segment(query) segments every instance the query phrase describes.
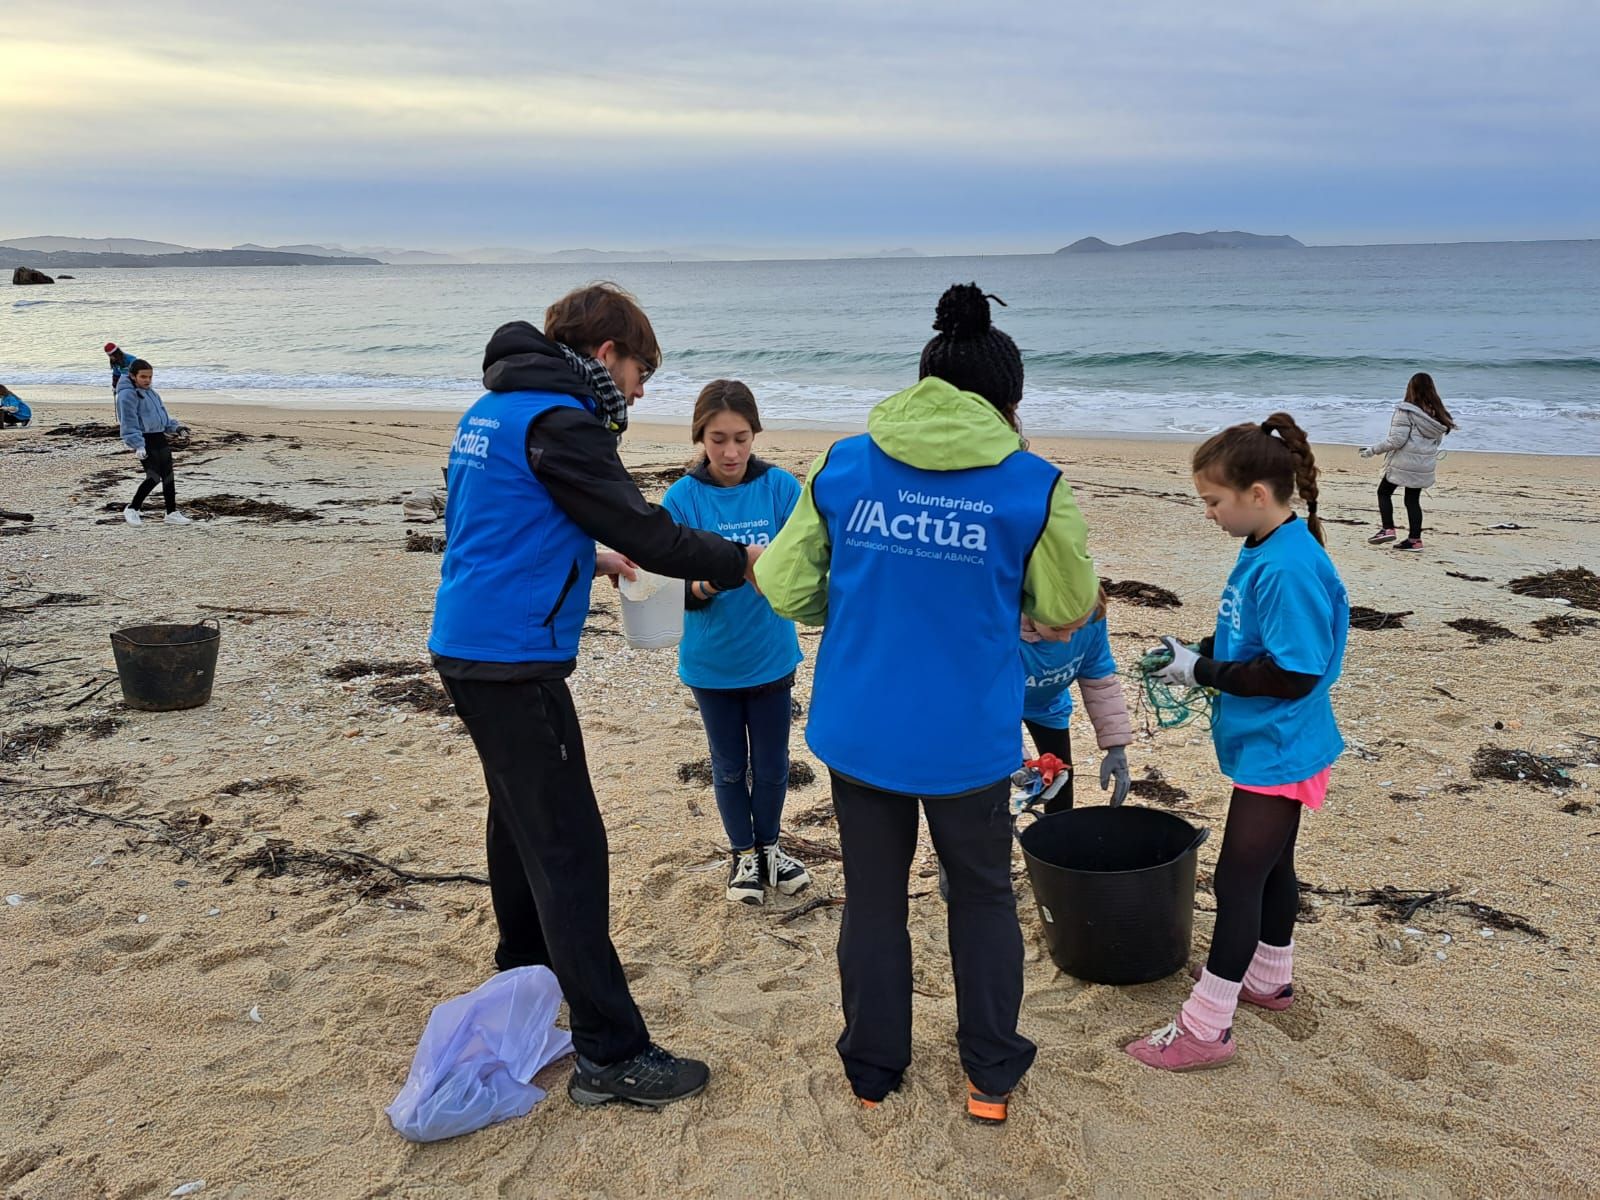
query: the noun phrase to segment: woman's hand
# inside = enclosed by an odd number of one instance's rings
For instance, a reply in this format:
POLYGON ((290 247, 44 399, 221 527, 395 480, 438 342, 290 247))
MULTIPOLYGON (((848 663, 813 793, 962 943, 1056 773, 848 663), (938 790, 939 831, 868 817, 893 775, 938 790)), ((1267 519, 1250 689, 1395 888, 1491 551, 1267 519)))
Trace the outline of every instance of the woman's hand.
POLYGON ((637 580, 638 566, 624 555, 614 551, 604 550, 596 552, 595 573, 607 576, 614 588, 618 586, 618 576, 624 577, 631 582, 637 580))
POLYGON ((756 544, 747 544, 745 548, 747 562, 745 574, 745 578, 756 591, 760 594, 760 588, 755 576, 754 569, 756 563, 766 547, 756 544))
POLYGON ((1195 669, 1199 656, 1195 651, 1175 637, 1166 636, 1161 639, 1164 645, 1172 653, 1172 662, 1154 674, 1154 678, 1167 684, 1190 687, 1196 686, 1195 669))

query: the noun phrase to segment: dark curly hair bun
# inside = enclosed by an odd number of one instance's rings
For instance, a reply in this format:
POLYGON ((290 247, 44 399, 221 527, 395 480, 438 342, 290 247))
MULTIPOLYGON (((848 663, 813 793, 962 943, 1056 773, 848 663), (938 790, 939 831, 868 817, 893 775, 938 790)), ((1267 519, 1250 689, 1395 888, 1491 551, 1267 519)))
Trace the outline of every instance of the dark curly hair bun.
POLYGON ((993 326, 989 300, 1005 305, 1001 299, 986 295, 976 283, 951 285, 938 300, 933 327, 939 334, 928 342, 921 355, 919 379, 934 376, 962 390, 984 397, 1015 427, 1015 410, 1022 396, 1023 370, 1021 354, 1012 338, 993 326))

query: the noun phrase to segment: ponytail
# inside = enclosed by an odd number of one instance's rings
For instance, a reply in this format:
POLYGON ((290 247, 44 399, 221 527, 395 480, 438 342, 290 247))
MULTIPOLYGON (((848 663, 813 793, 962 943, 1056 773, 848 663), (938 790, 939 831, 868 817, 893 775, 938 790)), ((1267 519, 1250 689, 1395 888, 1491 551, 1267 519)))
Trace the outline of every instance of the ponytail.
POLYGON ((1195 451, 1191 463, 1194 474, 1208 474, 1237 491, 1244 491, 1259 481, 1267 485, 1277 500, 1286 504, 1296 492, 1306 505, 1308 529, 1318 542, 1325 544, 1323 524, 1317 514, 1319 472, 1306 434, 1287 412, 1277 412, 1259 424, 1247 423, 1230 427, 1212 436, 1195 451))
POLYGON ((1271 414, 1261 427, 1262 431, 1269 435, 1275 434, 1294 457, 1294 479, 1295 489, 1307 508, 1307 522, 1309 530, 1319 543, 1325 545, 1323 525, 1317 513, 1319 471, 1307 436, 1291 415, 1285 412, 1271 414))

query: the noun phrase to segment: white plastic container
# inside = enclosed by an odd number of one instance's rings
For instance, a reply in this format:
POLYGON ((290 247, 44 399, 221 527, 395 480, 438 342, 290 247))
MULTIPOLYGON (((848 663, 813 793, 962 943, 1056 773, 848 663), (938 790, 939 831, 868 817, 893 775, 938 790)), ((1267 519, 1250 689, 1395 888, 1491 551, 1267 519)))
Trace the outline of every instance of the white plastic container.
POLYGON ((684 586, 682 581, 657 575, 640 569, 637 580, 631 581, 624 578, 620 581, 621 607, 624 637, 630 647, 641 649, 667 648, 678 645, 682 638, 684 614, 684 586))

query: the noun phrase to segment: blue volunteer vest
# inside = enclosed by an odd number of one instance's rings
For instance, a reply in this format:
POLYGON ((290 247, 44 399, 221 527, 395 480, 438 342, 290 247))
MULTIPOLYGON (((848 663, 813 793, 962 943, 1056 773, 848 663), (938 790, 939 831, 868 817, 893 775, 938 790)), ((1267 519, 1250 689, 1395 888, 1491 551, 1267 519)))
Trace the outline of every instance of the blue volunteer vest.
POLYGON ((1018 451, 996 466, 950 471, 921 470, 897 461, 864 434, 836 443, 811 492, 831 539, 827 622, 817 659, 806 743, 829 768, 874 788, 922 796, 955 795, 992 784, 1017 770, 1024 678, 1016 635, 1027 561, 1044 528, 1059 470, 1031 453, 1018 451))
POLYGON ((579 399, 551 392, 488 392, 470 408, 459 423, 449 459, 445 528, 447 538, 428 649, 434 654, 485 662, 566 662, 576 657, 581 629, 589 607, 596 545, 555 503, 527 463, 526 431, 537 417, 557 406, 593 411, 579 399))

